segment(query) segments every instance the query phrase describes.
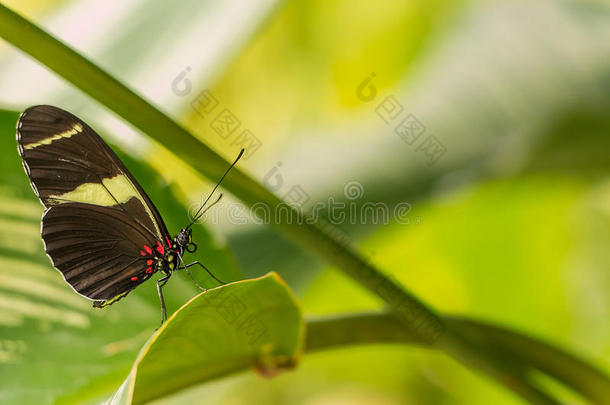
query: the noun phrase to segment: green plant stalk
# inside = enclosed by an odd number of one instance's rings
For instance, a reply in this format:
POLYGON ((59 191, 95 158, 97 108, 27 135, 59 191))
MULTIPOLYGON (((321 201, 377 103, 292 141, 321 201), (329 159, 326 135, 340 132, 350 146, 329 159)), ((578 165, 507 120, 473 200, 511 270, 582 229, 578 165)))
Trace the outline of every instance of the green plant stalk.
POLYGON ((610 405, 610 378, 599 370, 580 359, 554 346, 523 334, 500 327, 472 320, 460 318, 446 318, 446 321, 458 329, 468 330, 470 333, 480 335, 495 351, 501 351, 523 363, 527 364, 565 384, 595 404, 610 405))
MULTIPOLYGON (((482 342, 497 351, 511 357, 518 357, 520 363, 531 369, 535 369, 565 384, 595 404, 610 405, 610 378, 602 372, 576 357, 547 343, 504 328, 469 319, 457 317, 444 317, 445 321, 454 327, 479 336, 482 342)), ((390 312, 382 313, 373 312, 343 316, 308 319, 307 327, 306 351, 310 353, 348 345, 406 343, 427 347, 431 346, 404 328, 390 312)))
MULTIPOLYGON (((407 330, 400 331, 400 325, 393 314, 388 313, 381 317, 369 314, 363 315, 356 315, 338 319, 329 319, 307 322, 308 334, 306 346, 307 351, 320 350, 346 344, 383 343, 394 343, 399 342, 403 339, 403 343, 413 343, 428 347, 435 347, 407 330), (341 334, 333 336, 340 327, 341 334)), ((526 369, 523 365, 511 365, 509 373, 503 369, 488 369, 486 364, 470 364, 471 359, 466 359, 466 363, 484 370, 493 377, 533 404, 560 404, 554 398, 540 389, 527 378, 526 369)))
MULTIPOLYGON (((219 178, 228 165, 226 161, 173 120, 94 64, 32 23, 0 4, 0 36, 39 61, 87 94, 163 145, 204 176, 213 179, 219 178)), ((318 257, 336 266, 389 304, 411 332, 441 349, 466 364, 483 370, 511 389, 535 403, 553 403, 538 394, 535 388, 516 386, 514 382, 516 370, 506 368, 487 353, 483 353, 477 348, 472 347, 466 339, 448 328, 439 316, 401 286, 366 262, 352 247, 341 242, 335 235, 332 228, 319 223, 308 223, 297 209, 289 207, 292 220, 284 217, 275 224, 283 233, 318 257)), ((225 180, 224 187, 250 206, 263 202, 272 210, 284 203, 260 184, 240 170, 236 170, 225 180)))

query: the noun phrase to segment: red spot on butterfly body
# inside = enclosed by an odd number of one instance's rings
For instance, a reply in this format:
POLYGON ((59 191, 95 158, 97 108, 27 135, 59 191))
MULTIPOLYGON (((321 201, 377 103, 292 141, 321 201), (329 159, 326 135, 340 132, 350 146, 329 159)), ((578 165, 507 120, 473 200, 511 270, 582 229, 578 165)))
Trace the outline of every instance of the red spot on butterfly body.
POLYGON ((138 277, 137 276, 133 276, 132 278, 131 276, 131 281, 137 281, 138 279, 138 277))
POLYGON ((140 251, 140 253, 142 256, 146 256, 146 253, 144 251, 140 251))
POLYGON ((172 245, 172 244, 168 236, 165 236, 166 242, 167 240, 168 247, 171 247, 172 245))
POLYGON ((145 245, 144 244, 144 249, 149 255, 152 254, 152 250, 149 246, 145 245))
POLYGON ((152 272, 152 268, 150 267, 149 267, 146 269, 146 273, 149 274, 153 273, 152 272))
POLYGON ((158 242, 156 248, 156 249, 162 256, 164 253, 164 247, 160 244, 162 243, 158 242))
POLYGON ((146 261, 146 263, 148 266, 152 265, 153 261, 154 260, 150 259, 146 261))

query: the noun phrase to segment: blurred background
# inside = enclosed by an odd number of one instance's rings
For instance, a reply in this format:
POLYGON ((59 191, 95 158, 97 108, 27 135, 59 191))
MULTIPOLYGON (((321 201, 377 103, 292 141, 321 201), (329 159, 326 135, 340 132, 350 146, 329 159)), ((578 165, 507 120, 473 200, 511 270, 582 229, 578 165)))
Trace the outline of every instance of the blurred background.
MULTIPOLYGON (((138 92, 231 161, 246 142, 250 152, 239 165, 281 197, 300 196, 298 202, 305 210, 330 199, 348 204, 382 203, 392 211, 408 203, 408 215, 386 221, 344 221, 338 225, 347 241, 433 307, 448 314, 463 315, 514 328, 566 348, 608 372, 610 368, 610 56, 610 5, 606 0, 526 1, 477 0, 285 1, 278 0, 134 1, 105 0, 19 1, 2 2, 46 29, 138 92), (216 113, 225 110, 240 123, 234 134, 217 133, 212 124, 216 113)), ((186 223, 188 212, 213 186, 170 153, 41 65, 0 40, 0 127, 1 131, 0 258, 0 402, 26 404, 95 403, 119 386, 159 317, 157 294, 150 281, 106 311, 93 310, 88 302, 72 292, 46 259, 39 234, 40 205, 29 187, 15 149, 14 126, 19 112, 34 104, 55 104, 81 117, 117 148, 160 210, 173 234, 186 223)), ((156 403, 351 405, 456 404, 522 404, 514 395, 436 352, 396 345, 351 347, 304 356, 297 369, 270 380, 248 372, 179 393, 156 403)), ((237 221, 222 207, 194 232, 200 249, 195 256, 222 278, 237 279, 278 271, 296 292, 306 315, 324 315, 381 308, 378 301, 339 272, 316 261, 269 228, 247 219, 237 221)), ((197 292, 189 281, 176 274, 166 287, 169 311, 174 311, 197 292)), ((562 394, 567 403, 585 403, 567 393, 562 394)))

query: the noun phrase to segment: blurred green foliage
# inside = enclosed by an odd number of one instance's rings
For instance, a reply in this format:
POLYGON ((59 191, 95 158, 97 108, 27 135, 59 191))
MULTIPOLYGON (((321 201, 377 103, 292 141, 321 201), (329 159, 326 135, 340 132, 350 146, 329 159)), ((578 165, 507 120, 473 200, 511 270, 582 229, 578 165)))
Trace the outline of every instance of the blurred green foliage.
MULTIPOLYGON (((499 1, 386 1, 286 2, 269 15, 237 54, 210 79, 195 83, 189 98, 207 88, 262 140, 262 149, 243 165, 261 179, 277 161, 284 161, 283 175, 289 184, 302 184, 315 200, 342 196, 342 185, 356 179, 366 187, 366 201, 413 202, 410 225, 369 226, 362 223, 345 227, 357 248, 436 309, 508 325, 566 348, 610 372, 610 291, 608 137, 610 13, 606 1, 547 1, 538 3, 499 1), (374 114, 379 100, 392 93, 446 143, 448 154, 431 168, 374 114), (355 96, 355 88, 370 72, 376 72, 377 103, 365 104, 355 96)), ((143 286, 109 310, 96 311, 71 292, 45 258, 37 231, 41 208, 29 188, 14 148, 15 112, 0 113, 2 188, 0 243, 0 374, 8 389, 0 392, 0 403, 96 403, 118 387, 158 319, 158 302, 152 284, 143 286)), ((155 402, 159 404, 197 403, 224 404, 517 404, 521 401, 483 376, 475 374, 436 352, 394 345, 370 345, 305 355, 297 369, 268 380, 250 372, 196 386, 155 402)), ((320 264, 262 227, 232 230, 226 235, 230 250, 200 226, 195 231, 200 250, 196 256, 222 278, 233 280, 277 270, 297 293, 305 314, 324 315, 381 308, 381 303, 335 269, 320 264)), ((122 155, 174 231, 184 223, 188 206, 199 199, 205 181, 160 145, 152 145, 144 162, 122 155)), ((231 157, 237 147, 218 136, 186 102, 177 114, 181 121, 205 143, 231 157)), ((196 293, 189 281, 176 274, 167 286, 170 313, 196 293)), ((570 404, 585 401, 542 378, 540 383, 570 404)), ((41 17, 43 12, 19 3, 13 5, 41 17)), ((145 65, 126 80, 155 69, 145 65)))

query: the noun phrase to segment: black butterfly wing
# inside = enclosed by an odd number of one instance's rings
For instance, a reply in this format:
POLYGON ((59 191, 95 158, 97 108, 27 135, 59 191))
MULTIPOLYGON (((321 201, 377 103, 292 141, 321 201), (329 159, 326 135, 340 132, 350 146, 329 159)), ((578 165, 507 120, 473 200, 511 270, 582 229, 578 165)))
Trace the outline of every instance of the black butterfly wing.
POLYGON ((70 113, 53 106, 35 106, 24 111, 18 120, 17 127, 18 150, 23 160, 23 165, 35 192, 47 208, 66 202, 79 202, 112 207, 124 210, 163 241, 168 233, 164 223, 157 210, 142 188, 116 155, 99 136, 85 123, 70 113))
POLYGON ((108 301, 124 295, 149 278, 154 272, 154 257, 158 241, 145 229, 133 220, 123 211, 107 207, 80 203, 63 203, 46 210, 42 218, 42 235, 45 245, 45 249, 53 264, 62 274, 65 280, 80 294, 90 299, 108 301))
MULTIPOLYGON (((70 268, 59 266, 74 255, 82 253, 92 260, 96 258, 101 261, 109 253, 102 248, 109 243, 104 233, 109 231, 108 227, 100 224, 105 220, 119 228, 123 236, 131 235, 128 229, 135 227, 149 236, 143 239, 136 239, 142 246, 121 244, 121 249, 132 249, 129 253, 123 252, 112 262, 106 262, 125 272, 131 282, 133 268, 129 261, 144 248, 144 242, 150 249, 159 243, 168 247, 169 237, 165 224, 148 196, 116 155, 90 127, 72 114, 53 106, 37 106, 26 109, 17 122, 17 141, 24 168, 34 191, 47 209, 43 217, 42 234, 49 255, 55 266, 78 292, 91 299, 102 299, 101 290, 85 288, 83 279, 90 277, 93 282, 99 282, 98 278, 111 273, 106 267, 91 267, 87 261, 70 262, 70 268), (49 249, 49 244, 62 244, 46 231, 46 219, 61 218, 63 228, 68 229, 72 226, 76 230, 81 222, 85 223, 83 216, 74 216, 72 225, 68 225, 70 212, 76 208, 81 212, 90 211, 88 215, 98 220, 98 225, 91 224, 91 233, 78 243, 73 238, 71 248, 49 249), (66 276, 65 272, 83 274, 75 279, 66 276)), ((107 297, 112 292, 122 296, 132 289, 133 284, 125 284, 123 278, 109 277, 118 284, 105 286, 103 296, 107 297)), ((147 267, 140 264, 141 270, 145 272, 147 267)))

